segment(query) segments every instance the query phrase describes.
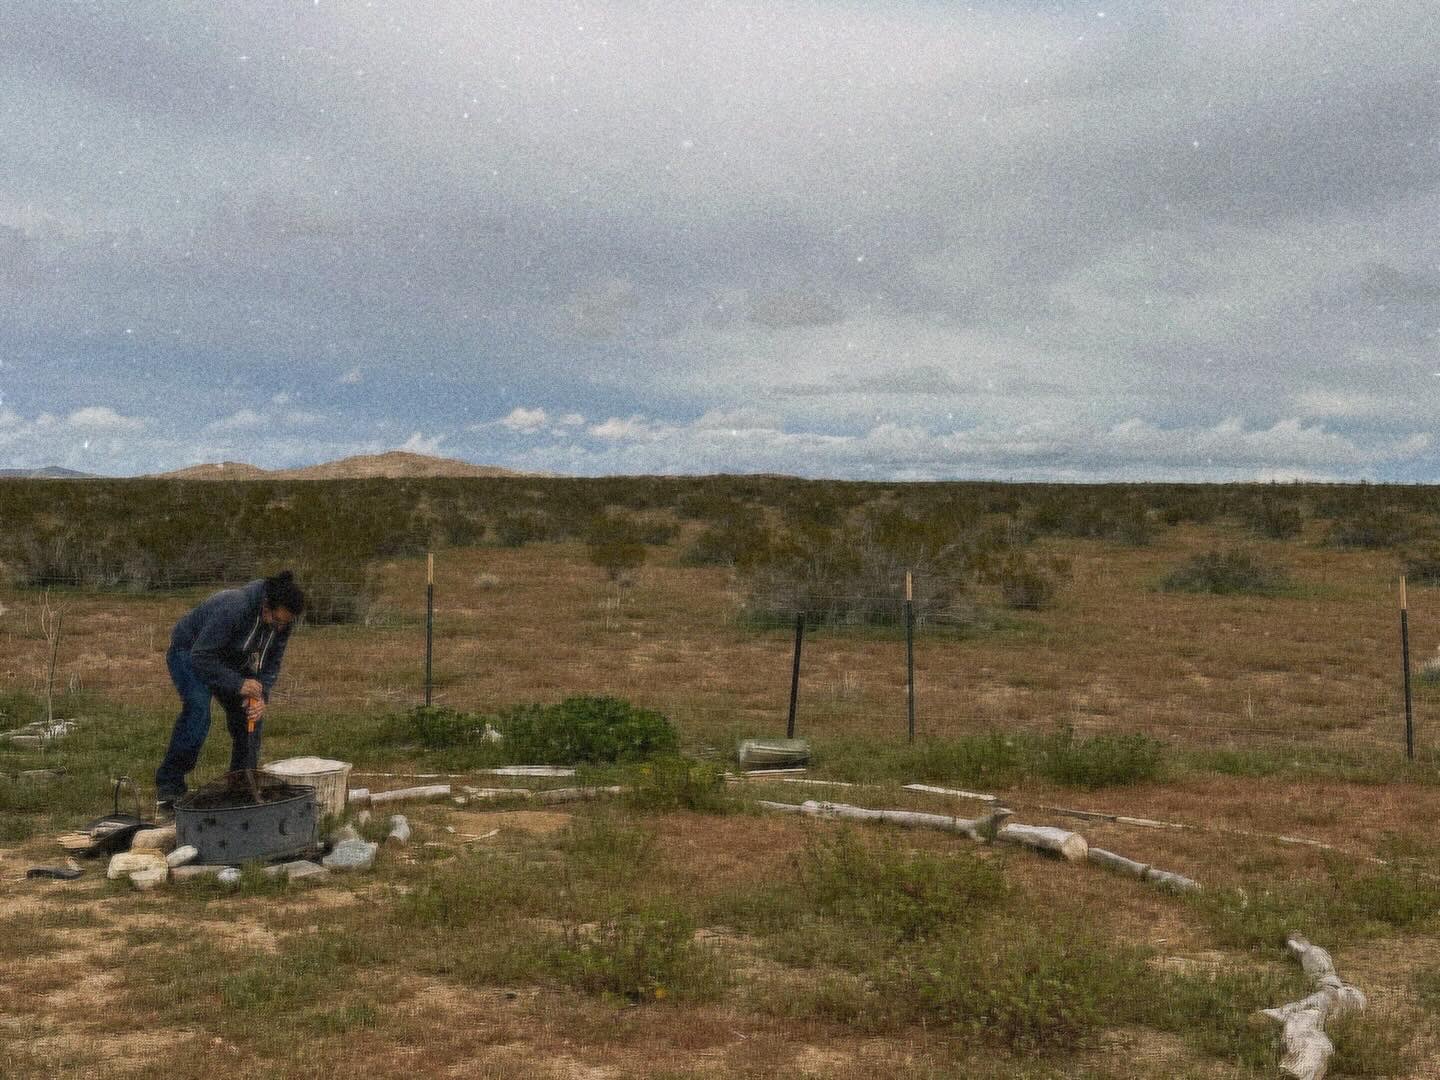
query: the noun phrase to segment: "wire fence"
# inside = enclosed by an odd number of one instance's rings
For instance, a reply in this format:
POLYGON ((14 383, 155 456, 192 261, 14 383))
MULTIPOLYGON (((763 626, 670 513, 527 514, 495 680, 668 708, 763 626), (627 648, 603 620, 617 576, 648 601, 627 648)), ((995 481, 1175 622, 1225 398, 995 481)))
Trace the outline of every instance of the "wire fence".
MULTIPOLYGON (((916 739, 950 738, 982 732, 1142 732, 1189 749, 1263 749, 1313 755, 1338 752, 1380 762, 1405 755, 1407 707, 1398 618, 1381 607, 1353 625, 1332 624, 1323 611, 1299 628, 1274 609, 1217 614, 1192 603, 1188 622, 1115 626, 1043 613, 1000 614, 980 606, 912 604, 908 649, 906 601, 884 593, 816 594, 801 612, 757 606, 740 593, 696 599, 586 578, 567 594, 521 591, 483 571, 436 587, 432 650, 426 655, 426 586, 408 565, 388 573, 372 569, 304 580, 312 602, 276 698, 300 708, 353 707, 403 709, 426 700, 428 663, 434 703, 472 710, 583 693, 614 694, 663 711, 700 740, 785 733, 793 695, 796 733, 818 739, 872 736, 909 740, 912 708, 916 739), (797 617, 804 625, 797 677, 794 656, 797 617)), ((43 598, 67 611, 52 678, 63 692, 166 693, 162 657, 174 619, 217 587, 205 579, 160 592, 101 588, 75 578, 36 588, 0 590, 0 685, 37 693, 52 680, 39 614, 43 598)), ((1436 761, 1440 718, 1440 669, 1427 650, 1437 635, 1425 609, 1411 614, 1410 712, 1416 758, 1436 761)))

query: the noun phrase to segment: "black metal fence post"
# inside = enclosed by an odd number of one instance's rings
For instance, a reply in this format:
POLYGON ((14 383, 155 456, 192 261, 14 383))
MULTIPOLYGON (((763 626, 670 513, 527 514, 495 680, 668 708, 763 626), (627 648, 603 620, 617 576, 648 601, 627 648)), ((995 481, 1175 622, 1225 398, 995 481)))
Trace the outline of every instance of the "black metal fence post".
POLYGON ((805 615, 803 611, 796 614, 792 677, 786 737, 793 740, 795 734, 795 728, 802 647, 804 631, 805 615))
POLYGON ((427 591, 426 636, 425 685, 425 704, 428 708, 432 703, 433 683, 433 619, 434 609, 433 554, 427 554, 427 591))
POLYGON ((905 599, 904 608, 907 662, 907 693, 908 741, 913 743, 915 736, 915 689, 914 666, 914 615, 912 574, 907 569, 905 583, 905 599))
POLYGON ((1405 734, 1407 759, 1414 760, 1414 740, 1412 696, 1409 651, 1408 614, 1406 598, 1406 578, 1402 575, 1400 579, 1400 613, 1402 657, 1405 713, 1405 734))

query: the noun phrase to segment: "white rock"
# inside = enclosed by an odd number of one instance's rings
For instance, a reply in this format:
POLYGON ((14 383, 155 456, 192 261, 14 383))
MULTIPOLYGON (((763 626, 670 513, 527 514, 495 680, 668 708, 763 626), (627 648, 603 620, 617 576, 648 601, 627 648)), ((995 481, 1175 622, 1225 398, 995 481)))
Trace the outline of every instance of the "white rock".
POLYGON ((180 867, 193 862, 199 855, 198 849, 192 845, 185 845, 170 852, 166 857, 167 866, 171 868, 180 867))
POLYGON ((229 885, 235 885, 239 883, 241 879, 241 871, 236 867, 226 867, 220 870, 216 876, 220 882, 229 885))
POLYGON ((157 867, 168 871, 164 856, 150 852, 121 852, 112 856, 107 872, 107 877, 111 880, 117 880, 135 871, 149 870, 157 867))
POLYGON ((171 872, 171 879, 177 883, 208 876, 217 876, 223 871, 231 868, 224 865, 214 864, 189 864, 183 866, 175 867, 171 872))
POLYGON ((335 846, 331 853, 322 858, 322 866, 327 869, 366 870, 372 868, 379 844, 356 840, 344 840, 335 846))
POLYGON ((408 843, 411 835, 411 829, 405 815, 393 815, 390 820, 391 824, 391 829, 386 839, 387 843, 392 842, 402 845, 408 843))
POLYGON ((318 864, 307 860, 297 860, 275 866, 267 867, 265 871, 266 876, 275 877, 283 876, 290 881, 302 880, 311 877, 328 876, 329 871, 318 864))
POLYGON ((129 874, 129 879, 136 888, 143 890, 149 890, 165 883, 169 876, 169 867, 163 864, 158 866, 134 871, 129 874))
POLYGON ((151 849, 166 853, 174 849, 176 845, 176 829, 173 824, 135 833, 131 843, 132 849, 151 849))

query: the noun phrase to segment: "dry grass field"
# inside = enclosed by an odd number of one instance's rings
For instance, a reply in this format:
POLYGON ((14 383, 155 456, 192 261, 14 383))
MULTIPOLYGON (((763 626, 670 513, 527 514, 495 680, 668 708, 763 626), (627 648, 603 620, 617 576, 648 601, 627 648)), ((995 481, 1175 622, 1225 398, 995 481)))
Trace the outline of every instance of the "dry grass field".
MULTIPOLYGON (((1332 1076, 1440 1077, 1440 859, 1432 843, 1440 802, 1440 691, 1416 681, 1417 762, 1405 762, 1394 553, 1255 539, 1225 524, 1162 528, 1148 547, 1064 538, 1039 542, 1073 567, 1055 604, 964 633, 921 626, 916 645, 917 744, 907 747, 904 639, 896 630, 821 630, 806 637, 797 726, 817 750, 810 778, 855 784, 843 789, 772 783, 731 785, 713 808, 606 801, 553 809, 417 807, 412 844, 383 852, 375 872, 286 887, 249 873, 236 891, 198 883, 139 894, 93 870, 73 884, 24 881, 25 867, 58 861, 53 835, 105 809, 106 777, 126 771, 148 782, 174 713, 162 656, 172 622, 208 590, 151 596, 55 591, 66 611, 57 667, 59 713, 85 722, 48 751, 0 748, 0 774, 63 764, 67 777, 42 791, 0 777, 0 1068, 8 1076, 466 1077, 1241 1077, 1278 1075, 1278 1030, 1251 1015, 1309 992, 1279 937, 1294 928, 1333 951, 1340 973, 1371 995, 1371 1009, 1337 1028, 1332 1076), (1202 881, 1201 897, 1179 897, 1101 870, 937 833, 851 828, 756 810, 754 799, 817 799, 973 815, 980 803, 902 790, 910 780, 994 792, 1025 822, 1078 828, 1091 843, 1202 881), (1043 740, 1068 730, 1078 743, 1101 736, 1149 735, 1159 763, 1133 782, 1096 785, 1022 767, 986 769, 982 738, 1043 740), (1161 592, 1158 581, 1193 554, 1239 543, 1289 570, 1295 586, 1279 597, 1161 592), (1054 806, 1193 825, 1162 830, 1059 816, 1054 806)), ((736 739, 784 733, 792 634, 747 623, 727 569, 680 566, 673 547, 659 548, 618 592, 575 542, 443 549, 436 558, 436 703, 474 712, 586 693, 616 695, 670 716, 688 756, 729 767, 736 739)), ((397 742, 388 719, 419 702, 424 662, 424 558, 380 561, 369 624, 300 629, 267 725, 266 757, 319 754, 350 759, 375 789, 407 783, 381 773, 474 773, 464 753, 397 742)), ((35 715, 47 667, 34 591, 0 586, 0 707, 17 723, 35 715)), ((1417 665, 1440 645, 1440 595, 1410 589, 1411 651, 1417 665)), ((199 772, 218 773, 228 747, 218 724, 199 772)))

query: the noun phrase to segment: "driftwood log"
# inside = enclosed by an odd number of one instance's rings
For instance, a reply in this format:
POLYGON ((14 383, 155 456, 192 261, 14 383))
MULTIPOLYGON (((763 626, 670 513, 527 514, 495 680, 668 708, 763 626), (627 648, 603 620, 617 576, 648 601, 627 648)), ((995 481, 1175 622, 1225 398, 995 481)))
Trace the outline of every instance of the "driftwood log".
POLYGON ((1298 1080, 1323 1080, 1334 1046, 1323 1029, 1328 1019, 1364 1009, 1368 1001, 1363 991, 1340 980, 1328 951, 1312 944, 1299 933, 1291 933, 1285 944, 1317 986, 1316 991, 1304 999, 1275 1008, 1262 1010, 1262 1015, 1283 1024, 1286 1050, 1279 1067, 1298 1080))
POLYGON ((978 800, 990 803, 999 802, 998 797, 992 794, 967 791, 962 789, 954 789, 917 783, 904 785, 905 790, 978 800))
POLYGON ((1017 824, 1006 824, 999 830, 996 838, 1002 842, 1017 843, 1054 854, 1072 862, 1085 861, 1088 854, 1088 843, 1081 834, 1050 826, 1032 826, 1017 824))
POLYGON ((762 801, 757 804, 767 809, 783 812, 860 821, 876 821, 907 827, 932 828, 957 833, 978 841, 987 842, 1005 831, 1000 826, 1010 814, 1009 810, 999 809, 979 818, 967 819, 945 815, 896 810, 875 810, 837 803, 808 800, 802 804, 762 801))
POLYGON ((522 788, 480 788, 466 787, 462 789, 473 799, 498 801, 513 799, 522 799, 533 802, 548 804, 586 800, 623 793, 626 789, 621 786, 603 786, 599 787, 578 787, 537 790, 522 788))
POLYGON ((1137 878, 1144 882, 1153 883, 1180 892, 1196 891, 1201 888, 1200 884, 1192 879, 1176 873, 1158 869, 1148 864, 1144 864, 1109 851, 1092 847, 1088 851, 1088 861, 1137 878))
MULTIPOLYGON (((449 797, 451 793, 450 785, 427 785, 429 786, 412 787, 383 792, 370 792, 368 803, 373 806, 406 801, 421 801, 449 797)), ((351 802, 359 802, 354 796, 354 791, 364 789, 351 789, 351 802)))

